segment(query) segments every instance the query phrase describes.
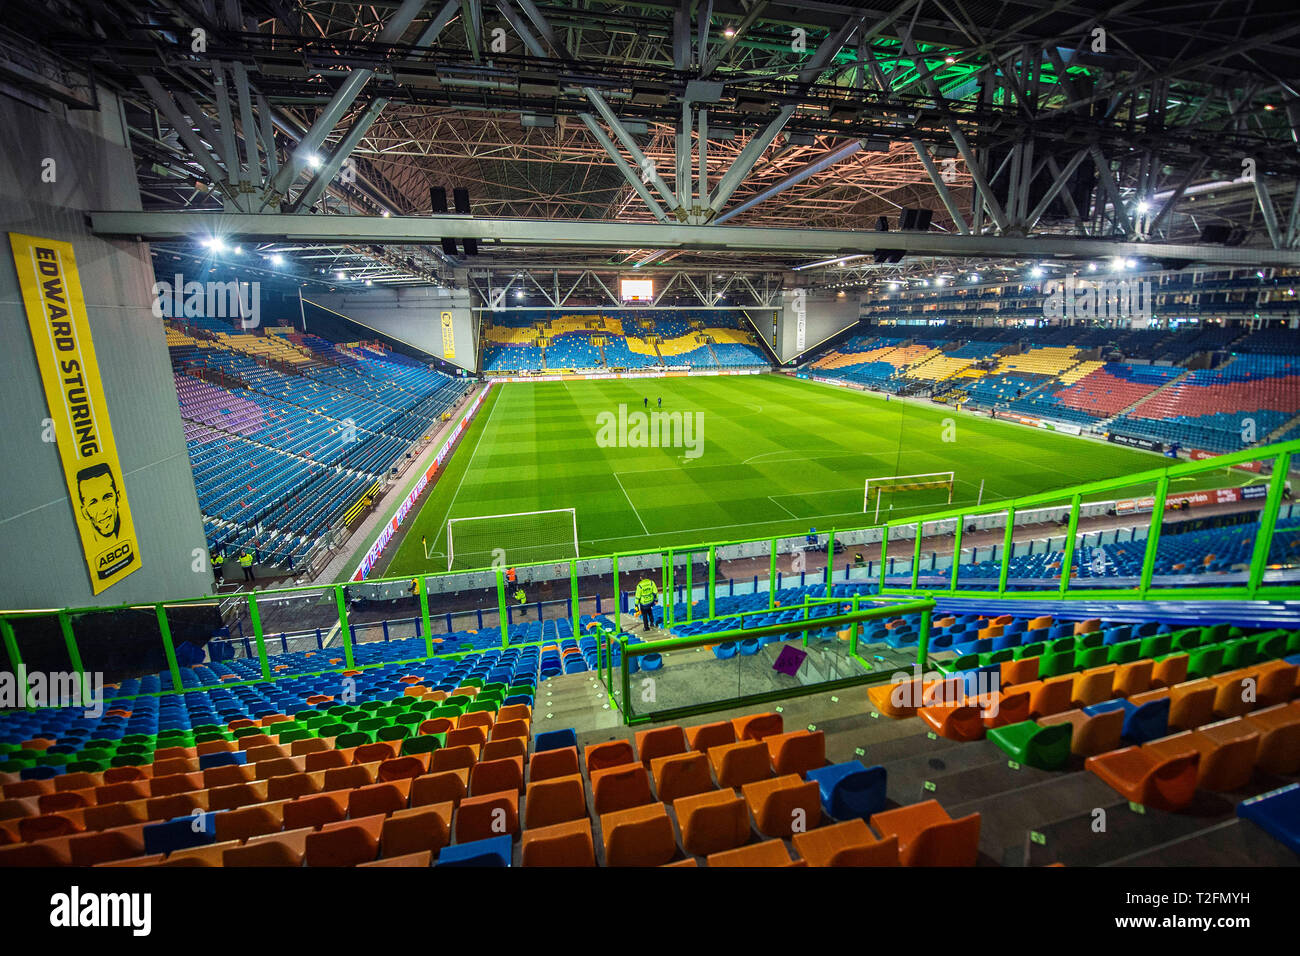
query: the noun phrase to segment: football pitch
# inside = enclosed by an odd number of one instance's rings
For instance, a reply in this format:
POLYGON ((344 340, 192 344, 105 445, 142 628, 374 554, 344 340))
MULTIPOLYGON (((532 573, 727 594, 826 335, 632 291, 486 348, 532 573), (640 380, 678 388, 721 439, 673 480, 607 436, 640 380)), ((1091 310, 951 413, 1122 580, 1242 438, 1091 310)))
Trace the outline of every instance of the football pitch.
MULTIPOLYGON (((1155 468, 1174 463, 1150 452, 1093 441, 779 375, 761 375, 495 384, 444 472, 405 533, 385 572, 394 575, 447 570, 447 519, 575 508, 580 553, 584 556, 783 535, 868 526, 875 515, 863 514, 865 479, 954 471, 953 505, 985 503, 1155 468), (668 423, 661 438, 674 447, 647 447, 659 398, 668 423)), ((948 488, 930 488, 888 495, 893 518, 947 509, 948 488)), ((1170 488, 1179 491, 1245 482, 1220 470, 1170 488)), ((1151 484, 1102 497, 1125 497, 1153 492, 1151 484)), ((500 542, 509 559, 511 540, 500 542)))

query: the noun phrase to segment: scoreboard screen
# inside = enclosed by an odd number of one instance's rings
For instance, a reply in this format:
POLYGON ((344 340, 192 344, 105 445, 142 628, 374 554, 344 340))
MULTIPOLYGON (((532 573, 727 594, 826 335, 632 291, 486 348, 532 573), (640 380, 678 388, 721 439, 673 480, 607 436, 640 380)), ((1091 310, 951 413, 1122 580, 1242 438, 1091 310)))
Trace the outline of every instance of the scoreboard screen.
POLYGON ((640 278, 634 279, 622 278, 620 282, 620 297, 623 302, 640 302, 653 303, 653 280, 640 278))

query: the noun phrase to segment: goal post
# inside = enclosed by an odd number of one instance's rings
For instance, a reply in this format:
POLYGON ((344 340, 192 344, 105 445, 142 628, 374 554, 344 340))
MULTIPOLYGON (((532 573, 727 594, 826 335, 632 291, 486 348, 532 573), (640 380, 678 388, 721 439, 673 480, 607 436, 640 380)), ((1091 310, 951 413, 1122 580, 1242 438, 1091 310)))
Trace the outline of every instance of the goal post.
POLYGON ((567 560, 578 557, 578 543, 575 508, 565 508, 508 514, 454 518, 447 521, 448 570, 465 570, 491 567, 504 561, 510 566, 554 560, 567 560))
POLYGON ((874 513, 874 520, 878 522, 880 518, 881 502, 887 495, 893 495, 904 492, 915 492, 935 489, 942 490, 946 489, 946 503, 951 504, 955 485, 955 473, 951 471, 943 472, 896 476, 886 476, 866 479, 864 490, 864 513, 874 513))

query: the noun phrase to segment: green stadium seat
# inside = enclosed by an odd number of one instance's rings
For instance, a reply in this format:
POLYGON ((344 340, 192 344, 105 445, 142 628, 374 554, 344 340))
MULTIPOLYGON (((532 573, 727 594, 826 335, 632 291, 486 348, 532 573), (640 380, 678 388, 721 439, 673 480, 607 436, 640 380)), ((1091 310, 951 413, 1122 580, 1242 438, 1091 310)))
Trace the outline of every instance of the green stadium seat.
POLYGON ((987 736, 1012 759, 1021 764, 1045 770, 1057 770, 1063 768, 1069 760, 1071 749, 1072 725, 1067 722, 1042 726, 1031 720, 988 729, 987 736))

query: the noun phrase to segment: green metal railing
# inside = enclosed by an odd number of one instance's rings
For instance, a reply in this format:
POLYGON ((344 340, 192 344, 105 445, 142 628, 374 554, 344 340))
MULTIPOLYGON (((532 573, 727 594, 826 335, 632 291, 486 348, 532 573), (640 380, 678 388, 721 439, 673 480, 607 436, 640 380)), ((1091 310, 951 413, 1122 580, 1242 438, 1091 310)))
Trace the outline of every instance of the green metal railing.
POLYGON ((1142 600, 1154 595, 1164 598, 1233 599, 1288 599, 1300 597, 1300 586, 1288 583, 1266 584, 1264 580, 1278 516, 1284 497, 1293 454, 1300 450, 1300 439, 1288 442, 1069 487, 1063 489, 971 507, 952 508, 918 517, 887 521, 880 555, 880 593, 901 596, 920 593, 945 596, 1038 599, 1045 598, 1108 600, 1121 599, 1142 600), (1173 482, 1259 462, 1273 464, 1244 583, 1220 586, 1160 587, 1154 579, 1166 500, 1173 482), (1127 588, 1081 587, 1072 572, 1081 508, 1087 500, 1104 500, 1105 495, 1130 490, 1149 484, 1154 502, 1149 518, 1135 512, 1134 521, 1149 521, 1137 587, 1127 588), (1016 514, 1049 506, 1069 507, 1059 581, 1055 591, 1011 589, 1007 587, 1016 514), (962 533, 968 519, 1006 514, 997 585, 994 589, 958 588, 962 533), (948 587, 920 587, 919 562, 924 526, 947 520, 956 521, 953 559, 948 587), (890 586, 887 580, 889 530, 908 528, 914 535, 910 587, 890 586))
MULTIPOLYGON (((664 548, 652 548, 568 561, 568 587, 560 590, 575 636, 581 636, 582 602, 596 595, 614 602, 615 633, 623 630, 622 592, 646 574, 659 578, 665 595, 672 595, 676 584, 688 586, 685 621, 678 622, 673 600, 665 601, 665 627, 706 619, 695 612, 692 589, 703 587, 708 619, 716 616, 721 581, 736 577, 728 572, 733 562, 744 561, 749 572, 766 565, 767 610, 774 609, 784 573, 805 584, 825 582, 828 599, 834 582, 877 583, 882 596, 895 598, 947 596, 1041 599, 1141 599, 1153 597, 1212 599, 1300 598, 1300 588, 1288 582, 1267 582, 1265 573, 1293 453, 1300 451, 1300 439, 1196 462, 1188 462, 1016 499, 948 510, 819 534, 815 568, 783 573, 778 566, 781 556, 794 558, 804 549, 800 536, 773 536, 664 548), (1242 583, 1201 587, 1165 587, 1154 575, 1165 497, 1177 481, 1259 461, 1273 463, 1247 573, 1242 583), (1107 493, 1127 490, 1150 483, 1155 498, 1137 587, 1119 589, 1082 587, 1070 574, 1062 574, 1055 590, 1015 590, 1008 580, 1015 516, 1038 506, 1069 506, 1061 567, 1070 568, 1082 504, 1107 493), (1002 512, 1007 515, 996 588, 957 590, 965 521, 1002 512), (924 587, 919 579, 924 526, 954 519, 951 574, 946 587, 924 587), (879 560, 841 574, 834 569, 836 540, 858 538, 853 547, 868 550, 864 538, 880 536, 879 560), (903 528, 913 529, 915 540, 908 543, 911 574, 903 587, 890 572, 890 532, 903 528), (723 554, 748 549, 744 558, 723 554), (687 556, 684 570, 675 565, 680 556, 687 556), (593 561, 599 570, 579 569, 593 561), (707 573, 694 566, 707 560, 707 573)), ((268 609, 277 602, 304 601, 337 646, 325 647, 324 653, 338 652, 338 664, 327 664, 315 674, 355 669, 358 632, 375 624, 352 616, 343 590, 412 584, 411 575, 337 584, 278 588, 222 596, 109 607, 0 610, 0 632, 9 668, 17 674, 27 651, 48 657, 54 644, 61 660, 81 677, 114 659, 115 648, 102 637, 126 617, 158 630, 158 657, 173 680, 170 693, 183 692, 173 631, 184 609, 207 608, 216 620, 219 602, 248 624, 262 680, 275 678, 276 656, 269 643, 276 633, 287 634, 290 628, 267 626, 268 609), (45 646, 28 635, 43 629, 45 646)), ((509 614, 503 568, 421 574, 411 618, 423 639, 424 660, 438 651, 428 584, 443 578, 487 575, 477 608, 439 609, 437 615, 496 614, 501 646, 509 644, 509 614)), ((555 569, 555 561, 538 561, 516 567, 555 569)), ((439 656, 456 658, 471 651, 457 650, 439 656)), ((511 645, 521 647, 544 645, 544 640, 511 645)))

